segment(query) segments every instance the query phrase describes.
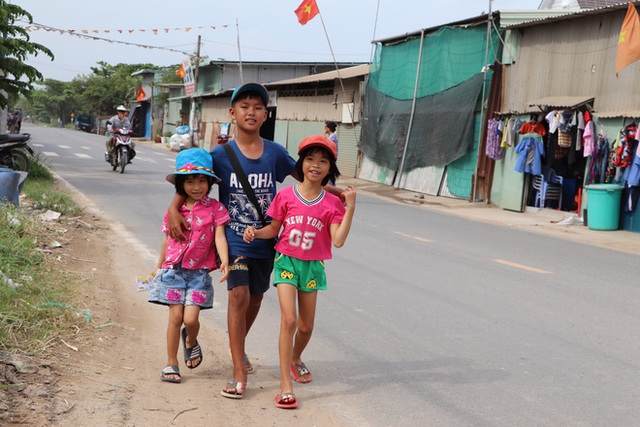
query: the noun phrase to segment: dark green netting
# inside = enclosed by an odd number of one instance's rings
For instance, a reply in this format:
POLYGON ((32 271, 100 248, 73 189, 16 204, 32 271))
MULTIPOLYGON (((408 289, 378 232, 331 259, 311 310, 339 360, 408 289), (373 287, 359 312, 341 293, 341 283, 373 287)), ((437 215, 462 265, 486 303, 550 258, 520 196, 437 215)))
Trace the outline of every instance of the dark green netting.
MULTIPOLYGON (((437 93, 462 83, 481 71, 485 61, 487 32, 486 25, 467 28, 443 27, 425 37, 420 64, 420 75, 416 97, 419 98, 437 93)), ((420 51, 420 39, 416 38, 393 45, 377 45, 367 85, 384 94, 400 100, 412 99, 414 94, 417 69, 420 51)), ((499 48, 499 38, 494 30, 488 52, 489 63, 493 63, 499 48)))
MULTIPOLYGON (((480 73, 458 85, 434 95, 422 97, 416 101, 415 114, 404 160, 403 170, 408 171, 425 166, 445 166, 473 150, 475 123, 474 113, 479 95, 482 89, 484 74, 480 73)), ((364 105, 361 149, 365 155, 377 164, 398 171, 406 138, 412 104, 412 100, 398 100, 383 94, 369 87, 366 94, 364 105)))

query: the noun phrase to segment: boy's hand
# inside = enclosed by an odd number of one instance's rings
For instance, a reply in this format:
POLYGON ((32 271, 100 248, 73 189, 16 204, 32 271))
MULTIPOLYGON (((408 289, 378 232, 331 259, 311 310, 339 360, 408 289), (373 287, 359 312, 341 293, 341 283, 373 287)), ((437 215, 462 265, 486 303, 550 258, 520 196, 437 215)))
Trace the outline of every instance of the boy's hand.
POLYGON ((245 230, 243 237, 243 240, 247 243, 251 243, 255 238, 255 228, 252 226, 248 226, 245 230))
POLYGON ((181 241, 187 239, 182 229, 190 230, 190 225, 182 215, 176 210, 168 209, 169 232, 169 236, 176 240, 181 241))

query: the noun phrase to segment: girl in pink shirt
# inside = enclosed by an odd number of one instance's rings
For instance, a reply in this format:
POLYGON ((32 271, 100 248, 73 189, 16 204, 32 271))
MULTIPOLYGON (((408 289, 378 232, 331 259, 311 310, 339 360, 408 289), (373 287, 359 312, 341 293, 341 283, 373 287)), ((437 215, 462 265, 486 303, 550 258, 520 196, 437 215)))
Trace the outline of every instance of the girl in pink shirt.
POLYGON ((322 189, 329 181, 334 182, 340 174, 337 167, 337 148, 334 142, 324 136, 314 135, 306 138, 300 143, 295 173, 303 182, 278 192, 267 212, 272 219, 271 223, 260 229, 249 227, 245 230, 244 239, 248 244, 256 238, 267 239, 275 237, 282 228, 276 248, 276 256, 274 264, 274 285, 277 289, 281 312, 281 323, 279 339, 279 356, 281 380, 280 391, 275 397, 275 406, 282 408, 294 408, 298 406, 293 391, 291 374, 297 383, 309 383, 312 379, 312 375, 300 358, 312 335, 316 307, 317 291, 327 289, 324 261, 330 259, 332 245, 338 248, 343 246, 349 232, 355 210, 356 194, 354 186, 348 186, 343 192, 345 204, 337 197, 322 189), (299 306, 296 314, 296 300, 299 306))
POLYGON ((167 331, 167 346, 168 362, 161 375, 161 381, 179 383, 181 379, 178 365, 177 354, 181 335, 184 348, 184 359, 186 367, 192 370, 201 364, 203 357, 202 351, 197 339, 200 326, 199 315, 201 309, 210 309, 213 305, 213 288, 209 272, 220 268, 221 274, 220 282, 226 280, 229 272, 228 247, 224 228, 229 219, 229 214, 223 204, 208 196, 213 184, 220 181, 212 169, 212 157, 205 149, 194 148, 181 151, 176 158, 176 171, 167 176, 167 180, 175 185, 177 193, 186 197, 184 204, 178 210, 190 225, 190 231, 185 231, 186 239, 181 242, 169 237, 168 216, 165 214, 162 230, 165 234, 161 249, 157 267, 151 286, 148 302, 169 306, 169 319, 167 331), (216 256, 216 252, 220 255, 220 261, 216 256))

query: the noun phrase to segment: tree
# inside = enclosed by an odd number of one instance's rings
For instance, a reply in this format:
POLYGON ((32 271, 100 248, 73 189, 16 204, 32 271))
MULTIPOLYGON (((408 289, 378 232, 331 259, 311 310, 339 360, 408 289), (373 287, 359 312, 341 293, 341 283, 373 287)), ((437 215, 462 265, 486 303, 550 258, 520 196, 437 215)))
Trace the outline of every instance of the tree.
POLYGON ((98 63, 99 67, 91 67, 92 74, 86 77, 83 77, 85 86, 79 100, 81 104, 86 110, 98 115, 111 114, 115 114, 115 110, 118 105, 128 105, 131 99, 135 97, 137 88, 140 80, 130 75, 142 69, 156 69, 152 64, 124 64, 110 65, 102 61, 98 63))
POLYGON ((64 122, 68 121, 69 116, 72 111, 77 111, 78 102, 76 93, 71 82, 64 82, 53 79, 44 79, 43 88, 34 90, 31 97, 37 118, 42 121, 47 122, 56 121, 60 119, 64 122))
POLYGON ((24 63, 28 55, 37 55, 42 53, 54 59, 53 53, 43 45, 31 42, 27 31, 22 27, 14 25, 17 20, 24 18, 32 25, 34 19, 28 12, 16 5, 6 3, 4 0, 0 0, 0 32, 2 36, 0 40, 0 108, 6 108, 10 99, 14 99, 21 95, 29 97, 33 88, 33 83, 42 80, 43 76, 37 69, 24 63))

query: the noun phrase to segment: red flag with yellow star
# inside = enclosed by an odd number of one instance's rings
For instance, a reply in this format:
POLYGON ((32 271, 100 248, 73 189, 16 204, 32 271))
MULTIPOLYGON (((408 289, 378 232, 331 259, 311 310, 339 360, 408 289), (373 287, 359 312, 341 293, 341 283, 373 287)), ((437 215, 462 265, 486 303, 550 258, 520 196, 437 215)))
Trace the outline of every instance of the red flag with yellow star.
POLYGON ((184 66, 181 64, 179 68, 176 72, 175 74, 181 78, 183 78, 185 77, 185 73, 184 66))
POLYGON ((140 87, 138 92, 137 95, 137 101, 142 101, 146 99, 146 94, 142 87, 140 87))
POLYGON ((619 37, 616 64, 616 76, 618 75, 619 71, 634 62, 640 59, 640 19, 636 10, 633 4, 630 0, 627 12, 622 25, 619 37))
POLYGON ((304 0, 295 11, 297 17, 300 24, 304 25, 316 16, 319 12, 319 10, 315 0, 304 0))

